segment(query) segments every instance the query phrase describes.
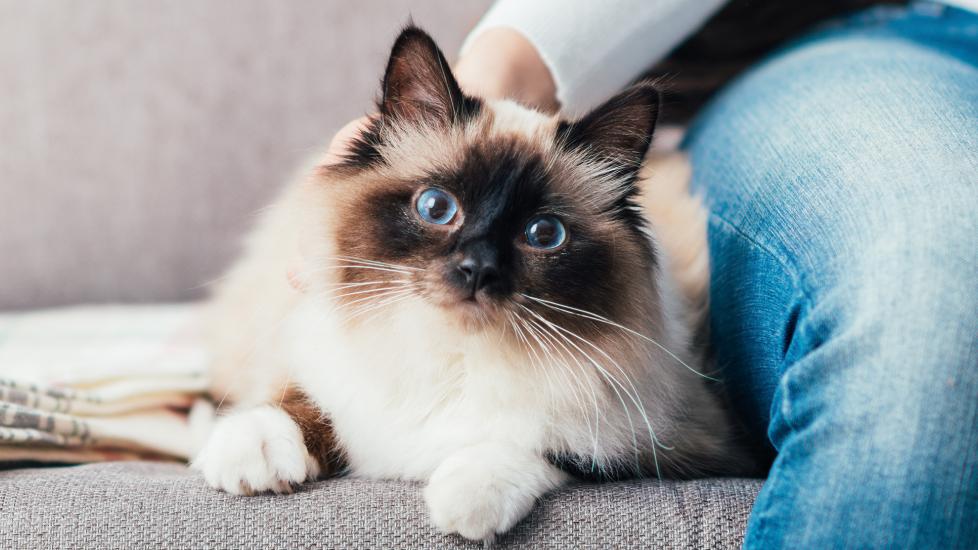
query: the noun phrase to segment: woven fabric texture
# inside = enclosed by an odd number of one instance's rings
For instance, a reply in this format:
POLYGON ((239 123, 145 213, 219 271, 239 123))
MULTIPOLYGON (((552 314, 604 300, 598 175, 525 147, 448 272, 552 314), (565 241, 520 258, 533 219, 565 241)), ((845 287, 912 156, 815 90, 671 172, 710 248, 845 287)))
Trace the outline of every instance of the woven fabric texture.
MULTIPOLYGON (((234 497, 208 489, 197 475, 182 465, 144 462, 133 462, 50 468, 0 471, 0 547, 11 548, 481 548, 456 536, 439 535, 428 524, 419 484, 397 482, 376 482, 341 478, 310 484, 291 496, 234 497)), ((584 484, 573 486, 545 498, 524 522, 498 541, 494 548, 735 548, 740 545, 749 511, 760 485, 760 480, 711 479, 687 482, 646 480, 598 485, 584 484)))

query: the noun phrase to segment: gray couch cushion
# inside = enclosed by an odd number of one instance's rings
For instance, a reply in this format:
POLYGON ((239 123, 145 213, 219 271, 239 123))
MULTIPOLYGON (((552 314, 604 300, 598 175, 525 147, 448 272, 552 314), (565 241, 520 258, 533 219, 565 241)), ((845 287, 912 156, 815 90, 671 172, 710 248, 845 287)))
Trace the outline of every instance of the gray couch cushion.
MULTIPOLYGON (((71 467, 0 471, 0 544, 4 548, 340 548, 463 548, 480 547, 456 537, 440 535, 428 526, 418 484, 375 482, 341 478, 314 483, 289 496, 235 497, 209 490, 195 474, 181 465, 149 463, 108 463, 71 467)), ((734 548, 740 545, 749 511, 760 485, 758 480, 712 479, 686 482, 648 480, 598 485, 584 484, 573 486, 545 498, 530 516, 499 542, 499 548, 734 548)))

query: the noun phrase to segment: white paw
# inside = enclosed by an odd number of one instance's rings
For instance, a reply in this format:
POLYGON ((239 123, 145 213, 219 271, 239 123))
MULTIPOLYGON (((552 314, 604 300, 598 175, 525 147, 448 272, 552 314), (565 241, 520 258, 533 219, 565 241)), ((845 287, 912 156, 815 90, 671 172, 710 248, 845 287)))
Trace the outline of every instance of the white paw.
POLYGON ((461 453, 449 457, 433 473, 423 494, 432 522, 437 529, 444 533, 456 533, 470 540, 491 541, 498 534, 503 534, 529 513, 538 496, 562 483, 567 477, 548 464, 524 460, 507 463, 490 463, 487 456, 477 457, 472 453, 461 453))
POLYGON ((237 495, 250 495, 261 492, 287 493, 292 491, 294 485, 316 477, 319 473, 318 462, 307 452, 299 426, 283 410, 269 406, 263 406, 234 413, 218 420, 211 435, 191 466, 202 473, 209 486, 237 495))

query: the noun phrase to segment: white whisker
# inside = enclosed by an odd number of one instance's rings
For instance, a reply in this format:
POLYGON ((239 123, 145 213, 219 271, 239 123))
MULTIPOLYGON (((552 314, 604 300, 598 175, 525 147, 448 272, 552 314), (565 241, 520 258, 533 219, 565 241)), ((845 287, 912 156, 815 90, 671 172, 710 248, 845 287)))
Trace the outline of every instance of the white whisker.
POLYGON ((350 256, 341 256, 332 256, 326 257, 329 259, 345 261, 349 263, 359 263, 378 266, 381 267, 387 267, 415 271, 425 271, 420 268, 387 262, 350 256))
POLYGON ((661 475, 655 447, 658 445, 664 449, 668 448, 659 443, 638 392, 630 378, 617 362, 603 350, 588 340, 567 329, 547 320, 535 312, 524 306, 520 305, 525 310, 540 321, 564 334, 569 335, 589 346, 612 362, 632 388, 631 392, 620 381, 605 369, 588 354, 565 336, 565 341, 585 356, 598 371, 610 381, 615 382, 611 387, 617 394, 625 412, 633 433, 633 443, 635 447, 637 464, 640 469, 637 440, 635 440, 635 431, 631 416, 621 394, 615 386, 619 387, 634 405, 642 417, 648 429, 651 442, 650 447, 652 451, 657 473, 661 479, 661 475))
POLYGON ((345 318, 345 322, 349 323, 353 320, 374 310, 374 314, 364 319, 363 323, 365 324, 371 321, 375 316, 379 314, 381 309, 405 301, 414 297, 413 289, 411 292, 397 294, 386 298, 376 303, 365 306, 355 312, 351 315, 345 318))
MULTIPOLYGON (((587 372, 586 368, 580 360, 561 340, 558 335, 554 335, 552 330, 538 323, 533 318, 526 320, 537 327, 543 335, 560 347, 562 351, 557 350, 561 357, 569 356, 577 366, 582 375, 586 376, 587 372)), ((585 418, 588 423, 589 431, 592 435, 593 441, 594 456, 598 455, 597 454, 600 428, 600 411, 592 377, 587 377, 588 387, 592 400, 594 408, 594 427, 592 428, 590 424, 589 416, 585 414, 585 418)), ((583 386, 574 371, 567 363, 566 368, 579 386, 583 386)))
POLYGON ((368 294, 375 294, 391 290, 405 290, 404 286, 392 286, 388 287, 374 288, 349 292, 331 296, 335 299, 350 296, 368 294))
POLYGON ((408 287, 398 287, 393 290, 379 291, 372 295, 353 300, 341 305, 347 308, 356 304, 370 301, 376 298, 384 297, 395 294, 408 293, 413 293, 415 288, 410 286, 408 287))
POLYGON ((335 265, 325 266, 309 271, 313 273, 339 269, 365 269, 397 273, 407 275, 411 275, 410 271, 385 267, 363 264, 365 265, 335 265))
MULTIPOLYGON (((550 365, 560 365, 552 353, 552 348, 542 341, 537 331, 531 326, 526 323, 522 318, 521 321, 524 327, 530 335, 537 343, 541 351, 549 361, 543 363, 545 372, 550 369, 546 368, 550 365)), ((560 371, 565 380, 571 388, 578 407, 584 410, 584 406, 579 394, 575 385, 570 384, 565 372, 560 371)))
POLYGON ((553 412, 555 405, 552 400, 553 392, 553 383, 548 371, 541 363, 535 349, 530 343, 523 330, 519 325, 522 325, 522 320, 515 316, 514 312, 507 312, 510 316, 510 323, 519 341, 523 343, 526 349, 534 356, 530 358, 530 364, 537 370, 541 370, 546 378, 547 388, 546 394, 548 397, 548 404, 553 412))
POLYGON ((580 309, 521 293, 521 296, 555 310, 582 317, 613 326, 633 335, 641 338, 651 343, 667 354, 687 369, 701 377, 717 382, 717 379, 696 370, 685 362, 675 354, 653 339, 628 327, 592 312, 580 309))
MULTIPOLYGON (((569 344, 585 357, 604 379, 615 393, 619 400, 631 430, 633 447, 636 460, 636 467, 640 468, 640 453, 634 424, 628 407, 618 387, 621 386, 621 390, 627 392, 627 390, 618 382, 616 378, 612 375, 591 357, 590 355, 564 336, 560 335, 569 344)), ((523 309, 549 326, 555 326, 532 311, 524 306, 520 305, 523 309)))
POLYGON ((412 284, 412 281, 400 280, 380 280, 376 281, 361 282, 347 283, 341 283, 329 284, 324 285, 331 290, 342 290, 348 288, 358 287, 382 284, 412 284))

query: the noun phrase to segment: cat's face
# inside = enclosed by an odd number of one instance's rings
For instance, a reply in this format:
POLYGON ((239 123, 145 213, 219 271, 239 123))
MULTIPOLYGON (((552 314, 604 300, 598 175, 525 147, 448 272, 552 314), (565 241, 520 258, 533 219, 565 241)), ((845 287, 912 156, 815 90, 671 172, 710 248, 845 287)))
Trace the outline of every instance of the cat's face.
POLYGON ((566 123, 508 102, 491 102, 463 96, 434 42, 420 30, 408 28, 396 42, 385 77, 380 114, 357 141, 343 165, 324 169, 323 185, 329 185, 337 263, 343 265, 339 279, 342 297, 353 310, 367 311, 374 305, 416 297, 455 316, 464 325, 477 327, 510 322, 511 312, 533 319, 531 311, 547 319, 563 314, 540 300, 613 318, 629 317, 654 285, 655 258, 644 220, 634 203, 636 174, 652 136, 659 94, 648 85, 635 86, 577 122, 566 123))

